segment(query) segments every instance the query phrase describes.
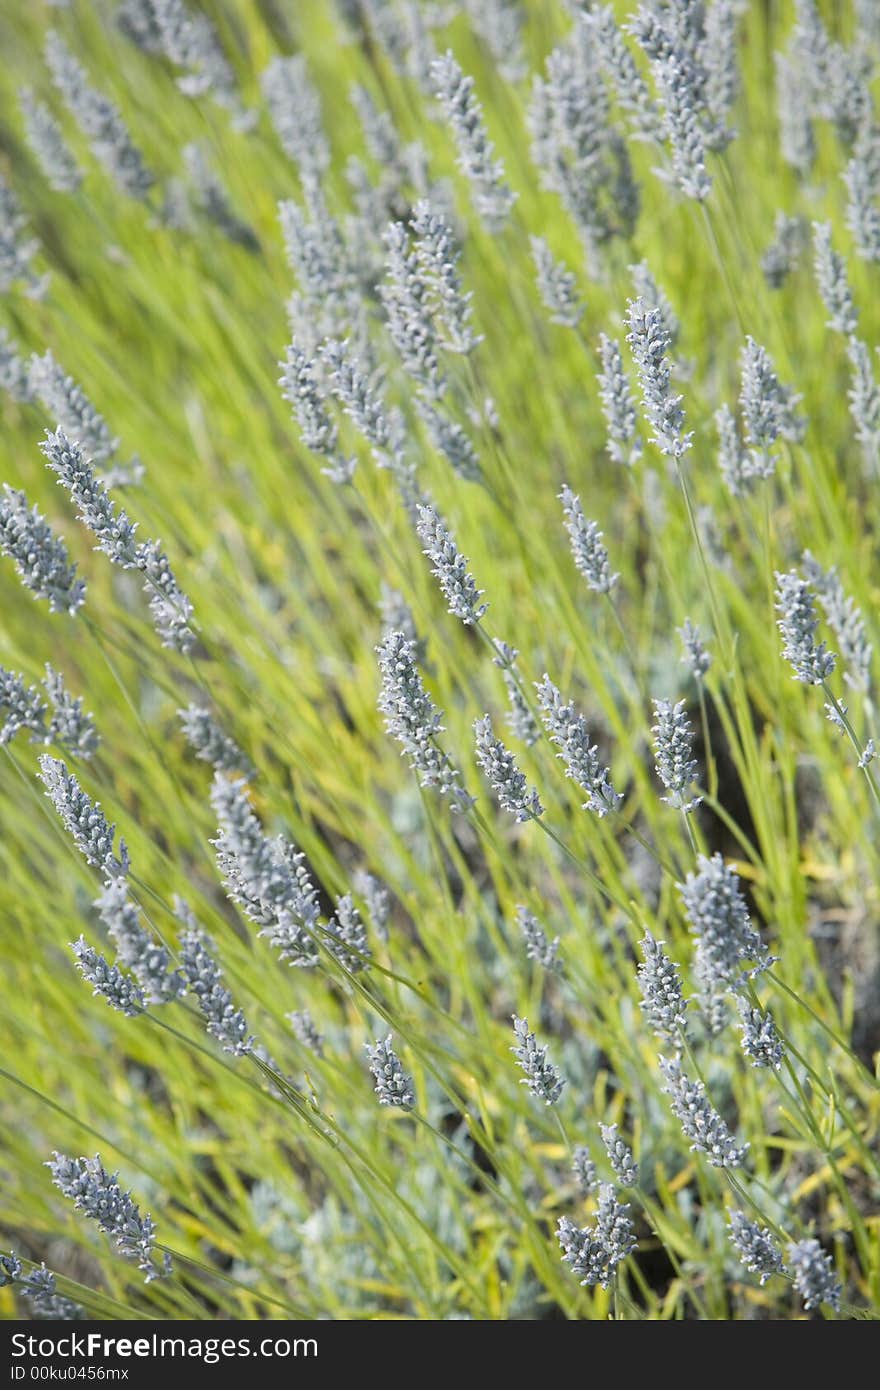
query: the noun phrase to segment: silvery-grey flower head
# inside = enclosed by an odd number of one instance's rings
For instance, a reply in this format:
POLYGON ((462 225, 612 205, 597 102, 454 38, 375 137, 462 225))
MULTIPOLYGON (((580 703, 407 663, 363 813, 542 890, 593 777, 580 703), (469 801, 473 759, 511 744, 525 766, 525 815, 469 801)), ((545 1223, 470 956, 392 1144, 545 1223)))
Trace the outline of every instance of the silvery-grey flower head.
POLYGON ((7 746, 22 729, 31 730, 31 742, 46 741, 46 728, 45 717, 48 708, 37 687, 28 687, 21 676, 0 666, 0 746, 7 746))
POLYGON ((186 708, 177 711, 181 726, 187 739, 197 758, 213 765, 215 771, 239 772, 250 778, 254 776, 254 767, 232 738, 225 734, 211 712, 203 706, 193 703, 186 708))
POLYGON ((19 1280, 19 1288, 29 1303, 34 1317, 41 1320, 62 1321, 78 1320, 86 1316, 84 1307, 57 1293, 57 1283, 55 1274, 42 1264, 40 1268, 32 1271, 19 1280))
POLYGON ((179 998, 184 991, 185 985, 180 973, 174 969, 170 953, 167 947, 148 932, 142 924, 140 909, 130 895, 126 879, 114 878, 105 883, 102 893, 94 905, 117 951, 117 958, 134 976, 145 999, 151 1004, 163 1004, 179 998))
POLYGON ((415 1099, 412 1079, 405 1073, 392 1045, 393 1039, 390 1033, 385 1039, 377 1040, 373 1045, 365 1044, 368 1055, 370 1070, 376 1084, 374 1088, 381 1104, 407 1109, 414 1107, 415 1099))
POLYGON ((19 91, 19 103, 22 114, 26 139, 51 188, 60 192, 75 193, 81 185, 83 174, 65 138, 61 127, 46 104, 36 99, 32 89, 25 87, 19 91))
POLYGON ((238 91, 234 72, 224 51, 214 25, 204 13, 191 11, 182 0, 151 0, 164 54, 172 64, 184 70, 176 83, 183 93, 193 98, 208 95, 231 115, 234 129, 247 130, 254 124, 255 114, 244 110, 238 91))
POLYGON ((593 1286, 603 1280, 607 1269, 608 1258, 604 1242, 598 1238, 594 1228, 579 1229, 573 1221, 566 1217, 560 1217, 557 1224, 557 1236, 562 1252, 562 1258, 569 1266, 582 1285, 593 1286))
POLYGON ((797 268, 808 238, 805 219, 778 211, 775 219, 773 239, 761 256, 761 270, 770 289, 779 289, 797 268))
POLYGON ((97 1155, 94 1159, 68 1157, 56 1151, 46 1166, 50 1169, 53 1183, 74 1206, 97 1224, 112 1239, 123 1254, 136 1260, 147 1282, 171 1272, 171 1263, 166 1253, 161 1267, 154 1262, 155 1227, 150 1214, 143 1215, 129 1193, 121 1191, 116 1174, 108 1174, 97 1155))
POLYGON ((471 184, 476 208, 490 230, 497 231, 506 223, 517 197, 506 183, 502 163, 494 157, 494 147, 486 131, 480 101, 474 96, 474 78, 465 75, 451 51, 434 59, 430 68, 437 95, 451 128, 458 152, 458 165, 471 184))
POLYGON ((623 366, 619 342, 602 333, 599 338, 601 367, 598 377, 601 402, 607 428, 606 450, 614 462, 631 468, 642 455, 642 442, 638 435, 635 402, 623 366))
POLYGON ((375 380, 358 359, 354 345, 350 340, 343 341, 328 340, 320 347, 320 363, 325 373, 330 391, 354 426, 375 451, 381 453, 388 449, 391 439, 391 425, 386 405, 375 380))
POLYGON ((739 890, 739 879, 734 870, 726 864, 718 852, 710 858, 698 855, 697 872, 688 874, 685 883, 678 886, 690 929, 697 938, 706 970, 721 983, 728 985, 737 979, 743 961, 752 960, 763 966, 770 964, 767 949, 751 923, 745 900, 739 890))
POLYGON ((542 681, 535 683, 540 711, 550 739, 560 750, 557 755, 563 762, 568 776, 588 795, 583 809, 590 809, 600 818, 616 810, 623 798, 612 786, 609 769, 600 763, 597 745, 591 744, 584 716, 576 712, 573 702, 563 703, 561 693, 545 673, 542 681))
POLYGON ((351 879, 355 890, 365 902, 369 916, 371 926, 381 941, 389 940, 388 924, 391 908, 391 899, 389 890, 377 877, 365 870, 357 870, 351 879))
POLYGON ((680 189, 686 196, 701 202, 707 199, 712 187, 712 180, 706 168, 706 138, 698 116, 699 97, 695 87, 693 65, 676 52, 671 52, 652 64, 658 92, 664 112, 666 134, 671 148, 673 173, 680 189))
POLYGON ((428 397, 435 400, 443 396, 448 383, 438 361, 439 343, 434 317, 434 297, 425 281, 418 255, 403 223, 394 221, 389 224, 383 237, 386 253, 386 275, 378 290, 385 309, 388 331, 406 372, 428 397))
POLYGON ((638 1185, 639 1177, 639 1165, 635 1162, 632 1150, 618 1135, 618 1127, 616 1123, 609 1126, 600 1123, 600 1130, 608 1159, 618 1181, 625 1187, 634 1187, 638 1185))
POLYGON ((794 569, 786 573, 776 572, 776 609, 780 616, 776 621, 783 638, 783 657, 792 664, 795 679, 803 683, 821 685, 833 672, 836 662, 835 653, 828 651, 824 641, 816 645, 815 634, 818 627, 814 598, 807 583, 794 569))
POLYGON ((47 282, 45 278, 38 277, 31 266, 31 262, 39 249, 39 243, 36 238, 24 236, 29 221, 22 210, 17 198, 4 178, 0 174, 0 292, 6 293, 20 282, 29 297, 37 299, 43 296, 47 282))
POLYGON ((8 1254, 0 1254, 0 1289, 16 1282, 21 1276, 23 1267, 21 1262, 13 1251, 8 1254))
POLYGON ((871 262, 880 261, 880 132, 875 122, 866 121, 857 137, 852 157, 846 167, 844 177, 848 195, 846 213, 846 221, 855 243, 857 253, 861 259, 871 262))
POLYGON ((815 273, 820 293, 829 317, 827 325, 847 337, 855 334, 858 324, 858 317, 847 275, 845 258, 833 247, 831 223, 813 222, 813 238, 815 273))
POLYGON ((425 425, 432 443, 437 450, 449 463, 456 474, 469 481, 479 481, 482 475, 478 455, 472 440, 464 428, 442 409, 438 409, 423 397, 415 396, 415 406, 418 414, 425 425))
POLYGON ((46 40, 46 61, 55 86, 88 141, 96 157, 123 192, 139 200, 146 199, 154 183, 154 176, 145 165, 141 153, 134 144, 117 107, 112 101, 90 85, 85 71, 57 32, 50 30, 46 40))
POLYGON ((355 82, 349 89, 349 97, 359 119, 366 147, 373 160, 385 170, 397 170, 401 160, 400 139, 391 114, 388 110, 378 108, 366 88, 355 82))
POLYGON ((562 973, 562 965, 558 957, 560 939, 557 935, 552 941, 548 940, 545 931, 535 915, 525 905, 518 905, 516 909, 517 922, 526 945, 526 956, 548 971, 562 973))
POLYGON ((103 467, 103 481, 106 486, 138 481, 143 477, 144 467, 136 458, 128 465, 113 464, 120 440, 111 437, 107 424, 82 390, 58 363, 48 349, 41 357, 34 355, 31 359, 29 370, 30 385, 34 394, 57 424, 57 428, 72 438, 91 462, 103 467))
POLYGON ((122 972, 115 964, 111 964, 87 943, 81 935, 76 942, 70 944, 76 958, 77 966, 86 982, 92 986, 93 995, 103 997, 110 1006, 128 1016, 133 1017, 142 1012, 144 1007, 144 996, 133 980, 122 972))
POLYGON ((587 10, 579 10, 576 17, 587 29, 594 41, 599 62, 612 83, 617 104, 629 116, 633 139, 657 141, 663 138, 660 114, 620 29, 612 5, 598 4, 587 10))
POLYGON ((728 405, 724 403, 717 410, 714 417, 718 439, 718 463, 723 482, 732 496, 741 498, 752 489, 757 478, 765 475, 755 469, 749 454, 743 443, 736 418, 728 405))
POLYGON ((777 1070, 781 1067, 785 1054, 785 1049, 771 1015, 759 1007, 754 1007, 744 996, 738 995, 737 1000, 741 1023, 741 1045, 744 1053, 754 1067, 777 1070))
POLYGON ((590 589, 599 593, 610 593, 619 578, 618 574, 610 572, 608 553, 603 543, 601 530, 595 522, 586 520, 579 497, 565 484, 559 496, 562 502, 566 529, 569 535, 571 548, 575 564, 590 589))
POLYGON ((441 327, 443 346, 460 355, 469 355, 482 339, 474 331, 471 320, 471 294, 463 291, 458 266, 461 254, 454 231, 443 212, 425 198, 415 204, 411 220, 416 260, 432 308, 441 327))
POLYGON ((353 899, 349 893, 337 899, 335 913, 328 921, 322 933, 322 941, 333 956, 348 973, 355 974, 368 968, 372 955, 365 928, 353 899))
POLYGON ((666 351, 670 358, 676 351, 682 331, 682 325, 667 294, 658 281, 648 261, 644 259, 628 266, 635 297, 657 311, 659 315, 659 322, 668 339, 666 351))
POLYGON ((30 507, 26 494, 4 483, 0 502, 0 550, 13 560, 24 585, 38 598, 47 599, 52 611, 75 614, 85 601, 86 582, 76 577, 76 565, 71 562, 64 540, 56 536, 36 506, 30 507))
POLYGON ((18 346, 5 329, 0 328, 0 388, 8 392, 14 401, 22 404, 29 403, 33 398, 28 365, 18 352, 18 346))
POLYGON ((745 1268, 759 1276, 759 1282, 762 1286, 769 1277, 782 1271, 783 1263, 781 1251, 770 1230, 751 1221, 740 1210, 731 1210, 729 1224, 729 1238, 745 1268))
POLYGON ((218 865, 229 896, 261 930, 284 961, 296 966, 309 967, 316 965, 319 958, 315 937, 319 915, 317 891, 307 871, 303 855, 283 839, 271 840, 266 837, 251 807, 245 782, 217 771, 212 788, 211 802, 219 823, 218 833, 214 841, 218 865))
POLYGON ((152 56, 159 56, 163 53, 162 36, 153 5, 153 0, 121 0, 114 14, 114 21, 119 30, 126 38, 143 52, 152 56))
POLYGON ((577 26, 548 54, 544 75, 534 77, 528 117, 532 158, 543 186, 558 195, 576 226, 590 261, 613 236, 630 234, 639 211, 639 190, 634 178, 626 142, 609 119, 607 94, 594 45, 583 26, 577 26))
POLYGON ((678 968, 663 950, 664 943, 653 938, 649 932, 640 943, 643 959, 637 970, 641 998, 640 1005, 646 1020, 656 1035, 673 1044, 679 1051, 682 1047, 686 1023, 686 1002, 683 997, 681 978, 678 968))
POLYGON ((474 31, 487 46, 494 62, 502 76, 507 82, 514 84, 520 81, 528 70, 528 66, 523 44, 524 8, 519 0, 464 0, 464 5, 474 31))
POLYGON ((627 336, 637 368, 645 413, 653 431, 652 437, 663 454, 676 459, 681 458, 691 446, 692 434, 683 432, 684 413, 681 407, 682 396, 672 391, 669 357, 671 342, 659 308, 649 306, 641 297, 629 302, 626 322, 629 329, 627 336))
POLYGON ((337 219, 331 214, 321 183, 311 175, 303 180, 303 206, 291 200, 279 202, 278 211, 287 258, 297 277, 298 293, 289 301, 288 312, 293 334, 301 339, 304 348, 314 355, 321 340, 327 337, 343 338, 354 332, 360 345, 366 327, 362 280, 355 253, 337 219))
POLYGON ((693 624, 687 617, 682 627, 676 630, 682 641, 683 654, 681 660, 687 666, 698 682, 704 678, 711 666, 712 659, 703 642, 699 627, 693 624))
POLYGON ((775 459, 771 452, 772 446, 780 436, 791 439, 800 437, 802 425, 795 413, 795 408, 800 398, 781 384, 768 352, 749 335, 741 354, 741 379, 740 400, 745 436, 751 452, 749 471, 755 477, 771 477, 775 469, 775 459))
POLYGON ((157 540, 151 540, 138 545, 136 555, 136 564, 146 580, 144 591, 148 596, 154 627, 163 645, 183 653, 189 652, 196 642, 196 636, 190 624, 193 616, 193 604, 180 588, 170 566, 168 558, 157 540))
POLYGON ((575 1175, 579 1189, 583 1195, 589 1195, 595 1188, 598 1182, 596 1166, 591 1156, 589 1148, 583 1145, 573 1148, 572 1169, 575 1175))
POLYGON ((563 263, 554 257, 546 241, 542 237, 530 236, 530 244, 535 268, 537 285, 541 299, 550 316, 552 322, 572 328, 577 327, 584 314, 585 306, 578 292, 577 278, 563 263))
POLYGON ((715 1037, 721 1034, 728 1025, 730 1012, 729 1005, 730 984, 728 979, 718 974, 715 953, 698 939, 693 957, 692 970, 701 1021, 709 1037, 715 1037))
POLYGON ((510 1049, 525 1074, 520 1083, 526 1085, 531 1093, 547 1105, 555 1104, 559 1100, 566 1083, 555 1066, 548 1059, 546 1045, 539 1046, 535 1034, 528 1031, 528 1020, 513 1015, 513 1024, 517 1044, 510 1049))
POLYGON ((867 345, 859 338, 849 338, 846 347, 851 370, 851 379, 848 394, 850 413, 858 440, 861 444, 872 475, 877 475, 880 452, 880 390, 874 373, 871 355, 867 345))
POLYGON ((416 644, 415 653, 416 660, 420 662, 424 660, 427 643, 420 640, 412 610, 402 593, 388 584, 383 580, 381 584, 381 594, 379 606, 382 625, 382 639, 387 639, 392 632, 401 632, 405 639, 416 644))
POLYGON ((263 94, 270 117, 283 150, 305 176, 321 176, 330 165, 331 152, 324 126, 320 97, 309 73, 307 60, 302 53, 289 56, 273 58, 263 72, 260 80, 263 94))
POLYGON ((441 795, 448 796, 453 810, 464 812, 472 803, 460 782, 460 776, 437 741, 443 728, 442 716, 427 691, 416 663, 416 643, 400 631, 391 631, 377 647, 382 683, 378 708, 385 717, 386 729, 401 745, 423 787, 436 787, 441 795))
POLYGON ((788 1244, 786 1252, 786 1265, 794 1280, 795 1287, 803 1299, 805 1307, 810 1310, 826 1302, 834 1311, 839 1311, 842 1286, 835 1276, 833 1261, 814 1237, 788 1244))
POLYGON ((124 568, 138 567, 138 547, 134 540, 136 527, 123 510, 117 510, 106 488, 97 477, 91 463, 77 442, 68 438, 62 429, 48 433, 40 446, 50 468, 57 476, 59 484, 68 490, 81 520, 98 540, 95 548, 104 552, 115 563, 124 568))
POLYGON ((865 692, 869 691, 873 645, 868 641, 863 615, 853 599, 847 596, 835 567, 825 571, 808 550, 802 556, 803 568, 808 581, 815 589, 820 604, 840 646, 840 654, 845 664, 844 681, 853 688, 865 692))
POLYGON ((294 1035, 299 1043, 320 1058, 324 1056, 324 1039, 316 1027, 309 1011, 295 1011, 286 1015, 294 1035))
POLYGON ((667 1085, 662 1089, 669 1095, 672 1111, 681 1124, 685 1137, 691 1141, 691 1149, 705 1154, 712 1166, 732 1168, 740 1167, 744 1161, 749 1145, 738 1145, 725 1122, 709 1101, 703 1082, 691 1080, 683 1071, 679 1059, 667 1059, 661 1056, 658 1060, 667 1085))
POLYGON ((502 809, 513 815, 519 823, 542 817, 544 810, 536 790, 529 787, 524 775, 517 766, 513 755, 494 734, 490 718, 488 713, 473 723, 476 742, 476 759, 495 792, 502 809))
POLYGON ((417 533, 425 554, 431 562, 432 572, 437 578, 450 612, 468 626, 478 623, 487 610, 488 604, 478 602, 484 591, 477 589, 473 576, 468 572, 466 559, 460 552, 452 535, 433 506, 422 505, 418 507, 417 533))
POLYGON ((279 380, 282 395, 291 405, 305 445, 328 461, 322 472, 338 483, 351 482, 357 461, 344 458, 338 451, 338 430, 327 409, 324 391, 319 382, 317 363, 294 341, 288 345, 279 380))
POLYGON ((595 1231, 605 1252, 606 1266, 599 1281, 604 1289, 610 1284, 617 1266, 637 1248, 632 1220, 629 1216, 630 1204, 619 1202, 613 1185, 603 1182, 599 1186, 599 1196, 595 1231))
POLYGON ((541 736, 541 730, 526 700, 516 672, 517 650, 498 638, 493 640, 497 655, 493 659, 493 664, 500 668, 507 692, 509 707, 506 719, 508 725, 515 737, 529 747, 535 744, 541 736))
POLYGON ((74 775, 70 773, 63 762, 45 754, 39 758, 41 779, 46 787, 46 794, 52 802, 77 847, 89 863, 99 867, 105 876, 110 879, 125 876, 129 868, 129 858, 126 843, 120 839, 118 859, 112 850, 116 827, 108 823, 99 803, 93 802, 82 789, 74 775))
POLYGON ((212 944, 206 934, 198 929, 193 923, 181 934, 180 943, 181 970, 187 987, 197 999, 206 1023, 208 1033, 217 1040, 224 1051, 236 1056, 244 1056, 253 1051, 255 1040, 248 1032, 247 1022, 241 1009, 236 1007, 231 994, 224 982, 223 974, 212 950, 212 944))
POLYGON ((73 697, 67 689, 61 674, 47 664, 43 685, 48 695, 53 711, 46 735, 46 741, 54 744, 72 756, 90 758, 96 751, 100 742, 93 716, 84 710, 82 697, 73 697))
POLYGON ((686 814, 694 810, 703 799, 698 795, 693 795, 699 769, 697 761, 692 757, 694 732, 685 710, 685 701, 680 701, 674 704, 669 700, 653 700, 656 722, 652 727, 656 760, 655 771, 670 795, 660 799, 686 814))

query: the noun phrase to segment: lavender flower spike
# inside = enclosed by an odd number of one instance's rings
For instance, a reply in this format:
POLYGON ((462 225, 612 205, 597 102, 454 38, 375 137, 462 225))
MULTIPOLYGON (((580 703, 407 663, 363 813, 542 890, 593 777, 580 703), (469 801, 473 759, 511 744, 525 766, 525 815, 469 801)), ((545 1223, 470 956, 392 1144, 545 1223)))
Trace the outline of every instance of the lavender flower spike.
POLYGON ((585 720, 576 710, 572 702, 564 703, 560 691, 545 673, 541 682, 535 683, 541 714, 550 739, 560 750, 557 756, 564 762, 566 773, 589 796, 582 808, 591 810, 601 818, 617 809, 623 798, 612 786, 609 769, 600 763, 597 746, 591 744, 585 720))
POLYGON ((833 1263, 816 1239, 812 1238, 789 1244, 786 1251, 787 1267, 793 1274, 795 1286, 803 1299, 805 1307, 809 1310, 826 1303, 835 1310, 839 1310, 842 1289, 839 1281, 835 1278, 833 1263))
POLYGON ((607 428, 607 452, 613 461, 627 467, 632 467, 642 455, 642 443, 638 437, 635 404, 623 366, 619 343, 602 333, 599 340, 601 364, 598 379, 603 412, 607 428))
POLYGON ((403 1070, 399 1059, 392 1046, 393 1038, 390 1034, 383 1040, 379 1040, 373 1045, 365 1044, 368 1054, 370 1070, 376 1084, 374 1088, 380 1104, 407 1109, 412 1108, 416 1102, 412 1080, 403 1070))
POLYGON ((647 933, 640 944, 643 956, 637 971, 641 997, 640 1005, 646 1020, 656 1035, 673 1044, 678 1051, 682 1049, 685 1026, 686 1009, 679 969, 663 950, 663 944, 647 933))
POLYGON ((579 497, 565 484, 560 494, 573 557, 576 567, 592 591, 600 593, 610 593, 619 578, 618 574, 610 572, 608 553, 602 541, 602 533, 595 522, 586 520, 579 497))
POLYGON ((680 894, 691 931, 698 938, 705 983, 709 983, 709 977, 726 987, 736 981, 742 962, 751 959, 766 967, 770 962, 767 949, 751 922, 746 903, 739 889, 739 879, 734 871, 717 852, 710 858, 700 855, 697 860, 697 872, 688 874, 684 885, 678 885, 680 894))
POLYGON ((46 40, 46 59, 54 84, 92 147, 96 157, 123 191, 134 198, 145 201, 154 183, 154 177, 146 167, 115 104, 89 84, 85 71, 56 32, 50 31, 46 40))
POLYGON ((115 1009, 128 1016, 136 1016, 144 1010, 144 998, 142 992, 116 965, 112 965, 80 936, 76 942, 71 944, 78 967, 86 982, 93 986, 93 995, 102 997, 115 1009))
POLYGON ((712 1166, 732 1168, 740 1167, 744 1161, 749 1145, 737 1145, 724 1120, 710 1103, 702 1082, 690 1080, 682 1070, 680 1062, 676 1059, 669 1060, 660 1056, 659 1063, 667 1084, 663 1089, 669 1096, 673 1112, 681 1124, 685 1137, 691 1141, 691 1149, 704 1153, 712 1166))
POLYGON ((552 322, 575 329, 584 315, 585 306, 578 292, 576 276, 561 262, 555 259, 547 243, 543 238, 532 236, 530 242, 536 274, 536 281, 542 302, 549 313, 552 322))
POLYGON ((442 795, 448 796, 453 810, 464 813, 473 803, 460 784, 460 776, 437 740, 442 730, 441 715, 426 689, 416 663, 417 643, 400 631, 390 631, 377 649, 382 680, 379 704, 388 732, 397 739, 423 787, 436 787, 442 795))
POLYGON ((196 997, 207 1025, 207 1032, 216 1039, 224 1051, 236 1056, 243 1056, 253 1051, 255 1039, 248 1032, 247 1022, 242 1011, 235 1007, 231 994, 224 984, 222 972, 211 951, 208 937, 196 927, 190 915, 186 920, 190 922, 180 941, 182 971, 188 987, 196 997))
POLYGON ((452 536, 433 507, 429 505, 421 505, 418 509, 417 533, 422 543, 423 551, 431 561, 432 571, 437 578, 448 605, 448 611, 461 619, 468 626, 478 623, 487 610, 488 604, 478 602, 483 592, 477 589, 474 579, 467 569, 467 561, 460 553, 452 536))
POLYGON ((89 863, 99 867, 107 878, 125 877, 130 863, 125 841, 119 840, 119 858, 113 853, 115 826, 108 823, 98 802, 93 802, 80 786, 75 776, 68 771, 64 763, 46 754, 40 757, 40 777, 46 787, 46 792, 77 847, 89 863))
POLYGON ((72 1200, 76 1209, 97 1222, 101 1229, 111 1237, 124 1255, 136 1259, 140 1270, 146 1275, 145 1283, 171 1272, 170 1258, 165 1254, 162 1267, 157 1266, 154 1259, 155 1227, 150 1214, 142 1216, 130 1193, 121 1191, 116 1175, 107 1174, 98 1156, 93 1159, 80 1158, 74 1159, 56 1152, 48 1164, 54 1183, 66 1198, 72 1200))
POLYGON ((751 1221, 740 1210, 731 1210, 729 1225, 729 1238, 746 1269, 759 1275, 759 1282, 762 1286, 770 1276, 782 1271, 783 1266, 782 1254, 776 1241, 768 1228, 762 1227, 751 1221))
POLYGON ((36 506, 30 507, 26 494, 4 484, 0 505, 0 552, 7 554, 13 561, 24 585, 36 598, 48 600, 51 611, 75 614, 84 602, 86 590, 85 581, 76 578, 76 565, 71 563, 65 542, 56 536, 36 506))
POLYGON ((495 791, 501 808, 513 815, 518 822, 536 819, 543 815, 544 810, 536 790, 529 788, 525 776, 517 767, 513 756, 500 740, 494 736, 490 716, 487 714, 474 722, 477 761, 495 791))
POLYGON ((474 79, 465 75, 451 51, 435 59, 431 66, 431 73, 436 85, 436 92, 453 133, 458 152, 458 166, 472 184, 476 208, 490 230, 497 231, 506 223, 517 197, 505 182, 503 165, 494 156, 494 148, 484 124, 481 104, 474 94, 474 79))
POLYGON ((61 429, 48 433, 40 447, 47 460, 49 468, 57 475, 59 484, 67 489, 82 521, 97 539, 96 548, 107 554, 112 561, 124 568, 139 567, 138 547, 134 540, 136 527, 132 524, 124 511, 117 511, 106 488, 97 478, 91 463, 85 456, 78 443, 68 438, 61 429))
POLYGON ((22 88, 18 96, 27 141, 52 189, 59 192, 75 193, 79 189, 83 175, 58 123, 45 103, 37 100, 31 88, 22 88))
POLYGON ((529 1032, 527 1020, 513 1015, 513 1024, 517 1042, 511 1049, 524 1073, 521 1084, 527 1085, 531 1093, 549 1105, 555 1104, 559 1099, 565 1086, 565 1080, 547 1057, 547 1047, 538 1045, 535 1034, 529 1032))
POLYGON ((669 794, 661 799, 687 815, 700 804, 702 798, 693 794, 698 765, 692 754, 694 733, 686 713, 684 700, 673 705, 671 701, 654 699, 653 703, 657 722, 653 727, 657 774, 669 794))
POLYGON ((616 1123, 609 1126, 600 1124, 600 1131, 609 1161, 617 1179, 625 1187, 634 1187, 638 1185, 639 1177, 639 1165, 635 1162, 632 1150, 618 1135, 616 1123))
POLYGON ((651 307, 641 298, 629 302, 626 322, 629 329, 627 336, 637 368, 645 412, 653 430, 653 439, 663 454, 678 460, 691 448, 692 434, 683 432, 684 413, 681 407, 682 396, 672 391, 669 355, 672 343, 660 307, 651 307))
POLYGON ((815 635, 818 624, 813 597, 808 585, 793 569, 785 574, 776 572, 776 608, 780 615, 777 624, 783 637, 783 655, 792 665, 795 679, 802 683, 820 685, 824 683, 834 670, 836 662, 835 654, 827 650, 825 642, 816 645, 815 635))

